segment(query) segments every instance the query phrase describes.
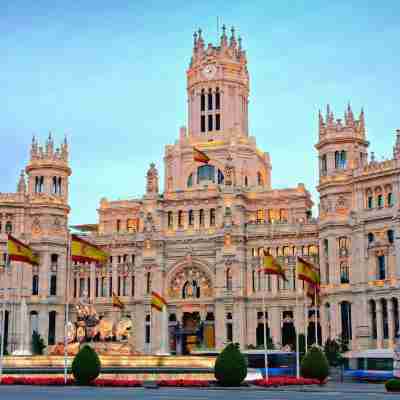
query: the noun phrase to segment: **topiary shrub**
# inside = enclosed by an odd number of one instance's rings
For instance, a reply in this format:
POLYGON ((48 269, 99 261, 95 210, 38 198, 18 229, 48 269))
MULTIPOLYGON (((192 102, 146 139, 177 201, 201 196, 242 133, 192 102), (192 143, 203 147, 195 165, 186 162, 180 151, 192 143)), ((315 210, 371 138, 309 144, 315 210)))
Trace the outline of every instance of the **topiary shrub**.
POLYGON ((86 345, 87 346, 82 347, 78 353, 75 357, 72 364, 72 372, 77 384, 80 385, 89 385, 93 380, 97 378, 100 373, 101 369, 101 365, 100 360, 96 352, 90 346, 86 345))
POLYGON ((215 365, 215 377, 220 385, 225 386, 238 386, 242 383, 245 378, 247 374, 247 363, 245 358, 239 349, 239 345, 237 344, 229 343, 224 349, 218 356, 215 365))
POLYGON ((396 378, 394 378, 385 382, 385 387, 388 392, 400 392, 400 379, 396 378))
POLYGON ((31 343, 32 353, 34 355, 43 355, 43 352, 46 347, 46 346, 43 339, 39 333, 35 330, 34 329, 32 336, 32 345, 31 343))
POLYGON ((318 379, 321 383, 327 378, 329 371, 329 365, 326 357, 319 347, 313 345, 306 354, 302 360, 301 365, 301 375, 305 378, 309 378, 318 379))

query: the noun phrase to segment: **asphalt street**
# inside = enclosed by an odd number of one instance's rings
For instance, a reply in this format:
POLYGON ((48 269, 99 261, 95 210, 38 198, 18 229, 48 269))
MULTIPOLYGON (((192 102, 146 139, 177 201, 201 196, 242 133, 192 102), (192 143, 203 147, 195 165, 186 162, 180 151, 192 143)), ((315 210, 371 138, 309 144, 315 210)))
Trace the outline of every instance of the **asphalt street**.
POLYGON ((139 399, 154 400, 159 399, 178 400, 183 399, 199 400, 210 399, 223 400, 227 399, 232 400, 262 399, 269 400, 327 400, 331 399, 350 400, 381 400, 385 393, 382 385, 350 384, 341 385, 337 384, 320 389, 316 388, 311 389, 306 387, 302 388, 272 389, 256 389, 252 388, 244 389, 187 389, 165 388, 154 389, 134 388, 106 388, 84 387, 48 387, 26 386, 0 386, 0 399, 25 400, 68 400, 84 400, 88 399, 111 400, 135 400, 139 399))

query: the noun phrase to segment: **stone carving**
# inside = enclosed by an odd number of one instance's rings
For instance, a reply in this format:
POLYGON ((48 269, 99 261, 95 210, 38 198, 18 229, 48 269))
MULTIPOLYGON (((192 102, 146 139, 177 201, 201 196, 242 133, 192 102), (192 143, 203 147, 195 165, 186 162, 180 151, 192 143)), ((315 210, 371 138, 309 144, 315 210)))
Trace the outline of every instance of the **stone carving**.
POLYGON ((158 185, 158 172, 156 168, 154 163, 151 163, 149 169, 147 173, 147 193, 150 194, 157 194, 159 190, 158 185))
POLYGON ((234 181, 235 169, 232 161, 232 157, 230 153, 229 152, 227 159, 224 170, 224 174, 225 184, 226 186, 230 186, 234 185, 234 181))

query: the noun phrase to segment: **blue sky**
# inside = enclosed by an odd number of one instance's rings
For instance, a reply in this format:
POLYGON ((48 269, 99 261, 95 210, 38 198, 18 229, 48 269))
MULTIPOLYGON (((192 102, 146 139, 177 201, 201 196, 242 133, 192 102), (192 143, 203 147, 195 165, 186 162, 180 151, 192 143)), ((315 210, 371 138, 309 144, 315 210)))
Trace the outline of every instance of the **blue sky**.
POLYGON ((145 189, 145 175, 150 162, 154 160, 163 175, 163 146, 176 140, 180 126, 186 123, 186 92, 185 72, 191 56, 193 30, 203 28, 205 42, 217 40, 216 17, 229 26, 235 25, 247 52, 251 79, 250 116, 250 131, 257 139, 259 147, 270 153, 273 167, 272 174, 273 187, 280 188, 305 183, 316 203, 317 155, 313 147, 317 140, 317 112, 329 102, 339 119, 349 100, 358 116, 361 106, 365 109, 368 137, 378 158, 391 156, 395 129, 399 127, 400 54, 398 44, 400 33, 400 3, 396 1, 375 2, 369 1, 235 1, 95 1, 1 0, 0 5, 0 51, 1 59, 0 94, 1 192, 14 192, 19 172, 27 162, 32 133, 44 141, 51 129, 59 143, 66 133, 70 144, 73 174, 70 187, 71 223, 91 223, 97 220, 97 206, 102 196, 112 199, 141 196, 145 189))

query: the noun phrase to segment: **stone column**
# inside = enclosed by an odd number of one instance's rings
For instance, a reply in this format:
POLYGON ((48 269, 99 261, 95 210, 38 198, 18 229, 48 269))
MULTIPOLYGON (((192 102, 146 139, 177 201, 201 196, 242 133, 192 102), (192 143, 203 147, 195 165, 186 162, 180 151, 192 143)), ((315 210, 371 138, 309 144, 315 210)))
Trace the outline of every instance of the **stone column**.
POLYGON ((257 311, 253 304, 249 304, 246 308, 247 326, 247 345, 251 344, 255 346, 256 344, 256 340, 257 318, 257 311))
POLYGON ((392 349, 393 349, 394 345, 395 345, 394 318, 394 311, 393 302, 391 299, 387 299, 387 306, 388 326, 389 335, 388 340, 388 347, 392 349))
POLYGON ((337 302, 331 302, 330 305, 330 314, 331 332, 332 338, 338 338, 341 333, 340 328, 340 326, 338 326, 338 321, 339 307, 337 302))
POLYGON ((319 308, 319 312, 320 318, 319 318, 321 329, 321 333, 322 345, 324 345, 326 341, 329 337, 329 328, 328 324, 329 322, 327 318, 327 310, 324 304, 321 304, 319 308))
POLYGON ((269 320, 271 324, 270 329, 271 336, 274 343, 277 347, 280 347, 281 343, 281 311, 279 307, 274 306, 269 309, 271 315, 269 315, 269 320))
POLYGON ((233 309, 234 309, 233 314, 233 341, 240 344, 241 349, 244 349, 245 343, 245 309, 243 301, 235 301, 233 309))
POLYGON ((382 308, 382 304, 379 298, 377 301, 376 299, 376 315, 377 335, 377 348, 382 348, 383 346, 383 323, 382 308))
POLYGON ((219 301, 217 301, 215 307, 215 331, 216 349, 219 350, 223 348, 226 341, 226 337, 225 316, 225 312, 224 303, 219 301))

